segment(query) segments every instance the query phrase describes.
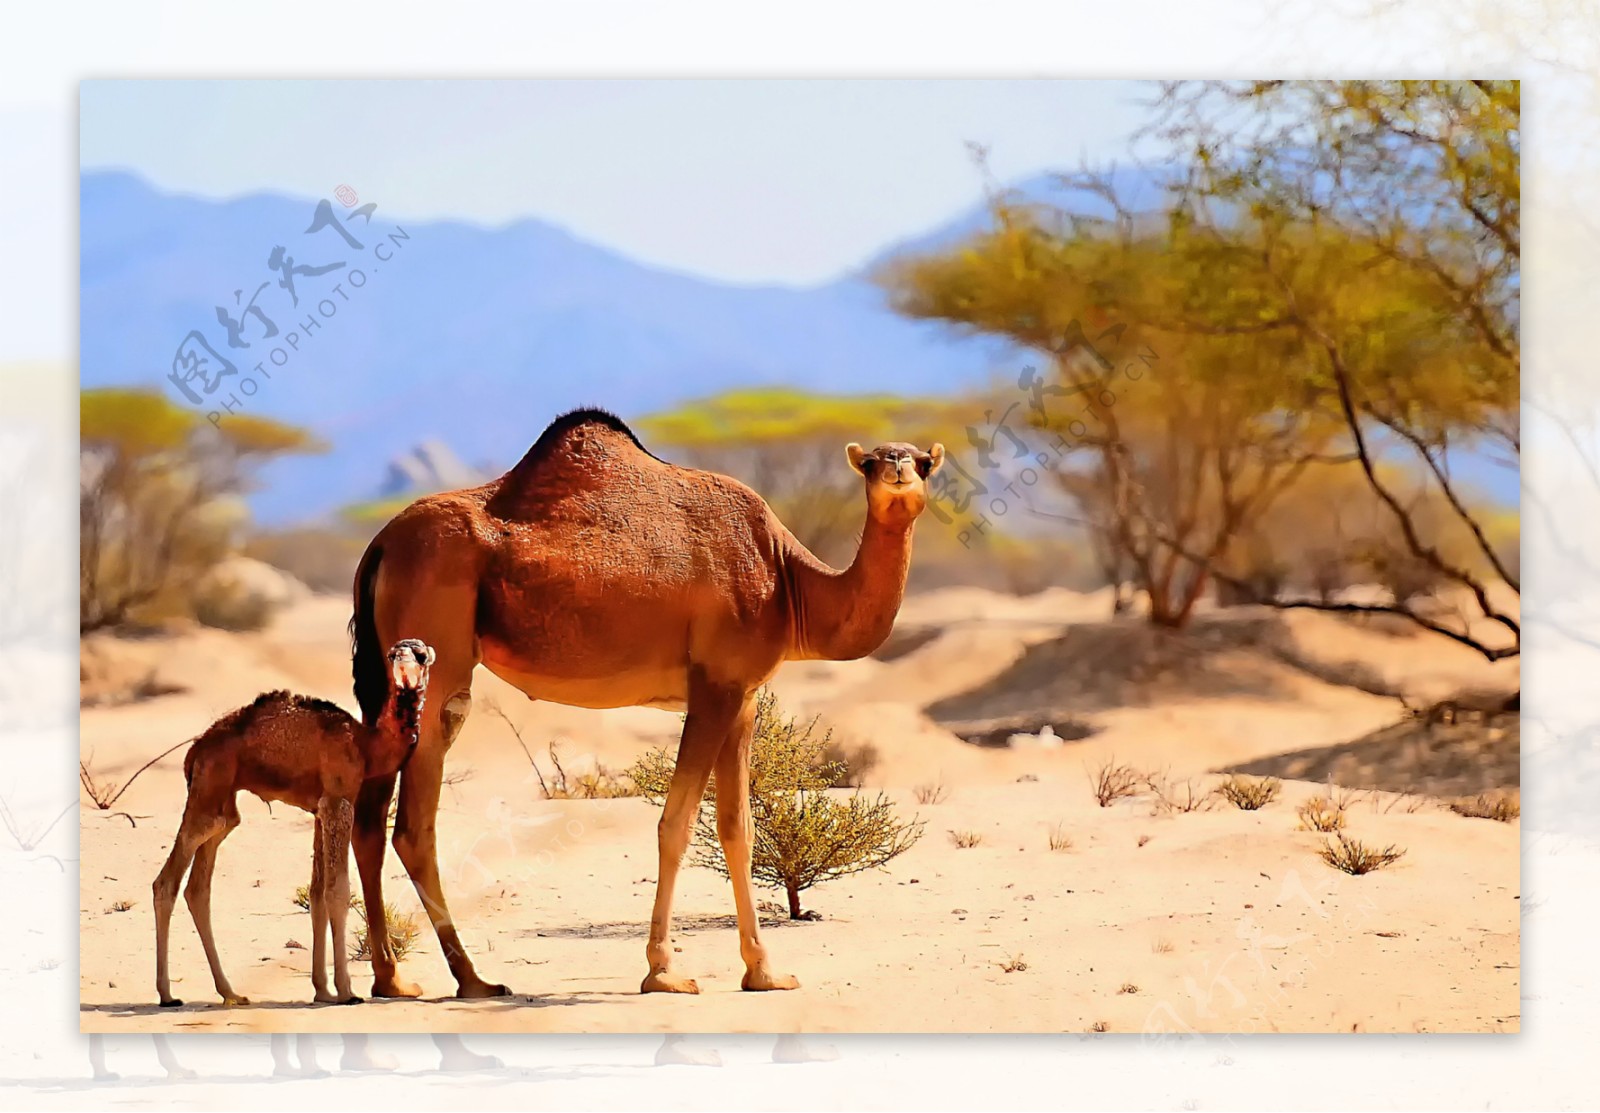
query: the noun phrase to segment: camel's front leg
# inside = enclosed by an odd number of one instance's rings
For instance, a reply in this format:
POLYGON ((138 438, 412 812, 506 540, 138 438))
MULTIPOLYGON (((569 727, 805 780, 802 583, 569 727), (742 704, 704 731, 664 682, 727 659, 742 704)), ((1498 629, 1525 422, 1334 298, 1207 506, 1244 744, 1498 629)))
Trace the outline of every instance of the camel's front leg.
POLYGON ((699 993, 695 980, 671 974, 671 916, 677 877, 692 836, 696 815, 718 754, 741 707, 743 692, 711 684, 698 667, 690 668, 688 710, 675 768, 658 826, 658 879, 647 947, 648 972, 641 986, 641 992, 674 992, 699 993))
POLYGON ((436 820, 440 797, 445 753, 463 724, 471 695, 463 688, 445 703, 438 717, 433 713, 434 687, 430 685, 422 738, 401 776, 400 799, 393 840, 397 852, 409 874, 433 926, 447 962, 458 983, 457 997, 478 998, 510 995, 508 986, 486 982, 478 976, 459 938, 444 897, 437 863, 436 820))
POLYGON ((753 700, 746 699, 716 760, 716 800, 718 832, 733 888, 737 914, 741 956, 747 968, 741 983, 744 990, 786 990, 799 988, 799 982, 793 975, 773 973, 769 964, 766 948, 761 938, 752 882, 752 825, 749 801, 749 762, 754 713, 753 700))
MULTIPOLYGON (((395 787, 396 776, 369 779, 363 783, 356 800, 353 845, 361 882, 364 905, 368 908, 383 908, 382 869, 386 850, 388 811, 395 787)), ((368 924, 368 941, 374 975, 372 996, 382 998, 413 998, 421 995, 421 987, 398 977, 395 959, 387 936, 386 923, 380 915, 376 923, 368 924)))

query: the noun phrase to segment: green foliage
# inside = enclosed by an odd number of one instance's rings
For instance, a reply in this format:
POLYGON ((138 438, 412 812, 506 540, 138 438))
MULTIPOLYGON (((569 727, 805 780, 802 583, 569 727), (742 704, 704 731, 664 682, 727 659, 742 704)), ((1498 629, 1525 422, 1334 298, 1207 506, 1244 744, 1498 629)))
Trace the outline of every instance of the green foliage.
POLYGON ((135 456, 174 451, 184 446, 202 421, 194 412, 174 405, 163 395, 155 391, 123 388, 100 388, 83 391, 80 396, 80 444, 83 449, 107 449, 124 456, 135 456))
POLYGON ((352 526, 374 529, 383 525, 416 500, 411 494, 351 504, 340 511, 341 517, 352 526))
POLYGON ((821 440, 833 445, 834 452, 842 461, 844 444, 855 440, 869 447, 888 440, 931 441, 955 424, 955 404, 893 395, 820 395, 785 386, 733 390, 710 398, 687 402, 672 410, 639 418, 634 425, 647 444, 669 449, 742 446, 754 444, 807 444, 821 440))
MULTIPOLYGON (((819 883, 882 866, 909 849, 923 833, 921 821, 900 822, 890 801, 882 793, 870 798, 858 790, 841 800, 826 791, 844 776, 844 766, 826 757, 831 732, 817 736, 815 720, 805 725, 781 715, 775 697, 765 688, 757 694, 750 760, 750 804, 754 829, 752 872, 755 881, 785 890, 791 918, 801 918, 799 893, 819 883)), ((728 870, 717 833, 715 803, 717 789, 713 781, 696 816, 691 861, 727 875, 728 870)), ((628 773, 641 794, 658 804, 665 800, 675 769, 675 760, 665 747, 644 754, 628 773)))
POLYGON ((753 487, 801 542, 823 559, 843 564, 848 560, 864 514, 861 480, 846 463, 844 445, 855 440, 869 447, 888 441, 907 441, 925 447, 957 430, 968 417, 957 403, 884 395, 822 395, 784 387, 734 390, 638 419, 634 424, 644 442, 654 450, 689 465, 726 474, 753 487))

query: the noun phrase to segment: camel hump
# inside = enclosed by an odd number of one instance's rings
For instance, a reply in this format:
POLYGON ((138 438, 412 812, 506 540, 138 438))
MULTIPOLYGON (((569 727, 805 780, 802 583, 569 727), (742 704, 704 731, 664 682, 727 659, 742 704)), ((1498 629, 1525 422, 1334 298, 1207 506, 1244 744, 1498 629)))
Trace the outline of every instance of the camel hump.
POLYGON ((578 409, 562 415, 551 422, 524 456, 506 476, 505 494, 536 493, 541 498, 570 489, 586 488, 598 481, 615 479, 615 470, 601 466, 603 462, 627 460, 651 466, 664 463, 646 449, 626 423, 610 412, 597 409, 578 409))
POLYGON ((603 439, 624 440, 642 452, 649 454, 632 429, 618 416, 606 410, 595 408, 580 408, 558 416, 541 434, 524 458, 525 461, 533 461, 544 457, 556 449, 596 435, 603 439))

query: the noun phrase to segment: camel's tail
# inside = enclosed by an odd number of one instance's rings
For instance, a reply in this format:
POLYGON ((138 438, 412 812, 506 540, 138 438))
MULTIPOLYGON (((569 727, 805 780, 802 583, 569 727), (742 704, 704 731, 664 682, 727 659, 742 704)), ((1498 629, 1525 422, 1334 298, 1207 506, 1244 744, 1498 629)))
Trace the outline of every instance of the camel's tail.
POLYGON ((363 721, 370 726, 376 724, 386 702, 388 683, 384 663, 384 651, 377 634, 374 612, 374 584, 383 550, 375 543, 368 547, 356 571, 353 596, 353 613, 349 628, 352 646, 352 669, 354 693, 361 710, 363 721))

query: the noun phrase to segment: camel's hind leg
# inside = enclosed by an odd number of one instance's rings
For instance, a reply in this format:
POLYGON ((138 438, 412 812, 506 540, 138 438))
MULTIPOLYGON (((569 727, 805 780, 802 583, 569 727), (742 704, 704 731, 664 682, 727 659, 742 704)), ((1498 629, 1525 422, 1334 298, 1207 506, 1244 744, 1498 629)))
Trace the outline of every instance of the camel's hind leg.
POLYGON ((234 992, 222 968, 215 941, 211 919, 211 903, 212 883, 218 850, 224 839, 238 826, 240 819, 235 801, 230 797, 222 814, 217 817, 220 827, 196 852, 190 878, 185 890, 185 898, 197 928, 213 977, 216 990, 226 1005, 249 1005, 248 999, 234 992))
MULTIPOLYGON (((352 993, 348 964, 349 957, 345 933, 350 901, 349 856, 354 813, 354 802, 347 798, 324 797, 318 804, 318 826, 321 832, 321 870, 325 883, 325 901, 331 926, 335 991, 335 1000, 347 1004, 359 1003, 361 999, 352 993)), ((369 940, 373 920, 382 921, 384 914, 381 907, 367 910, 369 940)))
POLYGON ((183 1002, 170 993, 169 964, 170 923, 180 884, 198 850, 213 838, 222 825, 222 820, 217 811, 207 807, 205 801, 191 789, 173 848, 152 886, 156 933, 156 978, 159 1002, 164 1007, 182 1006, 183 1002))
POLYGON ((328 908, 327 878, 324 866, 325 831, 319 808, 314 827, 312 871, 308 892, 313 928, 313 942, 311 951, 312 975, 315 1002, 331 1003, 337 1000, 329 989, 327 982, 327 956, 329 915, 328 908))

